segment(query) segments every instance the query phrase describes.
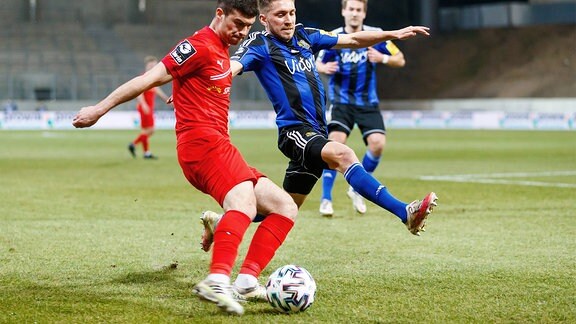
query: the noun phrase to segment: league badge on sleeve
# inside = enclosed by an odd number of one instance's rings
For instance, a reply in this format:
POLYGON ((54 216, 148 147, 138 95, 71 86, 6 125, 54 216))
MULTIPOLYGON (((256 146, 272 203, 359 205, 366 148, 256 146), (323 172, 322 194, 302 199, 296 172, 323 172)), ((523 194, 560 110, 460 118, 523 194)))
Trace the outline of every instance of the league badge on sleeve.
POLYGON ((196 53, 196 50, 188 40, 184 40, 174 48, 174 49, 170 54, 174 60, 178 65, 182 65, 182 64, 196 53))
POLYGON ((331 36, 332 37, 336 37, 337 35, 337 34, 333 32, 320 29, 319 30, 320 34, 325 35, 331 36))

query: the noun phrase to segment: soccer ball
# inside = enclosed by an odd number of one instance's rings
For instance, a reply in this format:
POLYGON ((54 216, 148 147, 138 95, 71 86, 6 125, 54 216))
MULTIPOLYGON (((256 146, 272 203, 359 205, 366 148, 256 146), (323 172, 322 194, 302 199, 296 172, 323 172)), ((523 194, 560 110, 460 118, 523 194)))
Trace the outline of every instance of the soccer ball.
POLYGON ((269 303, 276 309, 282 312, 289 313, 304 311, 311 306, 314 300, 316 289, 316 284, 309 272, 305 269, 296 265, 286 265, 279 268, 270 275, 266 285, 266 293, 269 303))

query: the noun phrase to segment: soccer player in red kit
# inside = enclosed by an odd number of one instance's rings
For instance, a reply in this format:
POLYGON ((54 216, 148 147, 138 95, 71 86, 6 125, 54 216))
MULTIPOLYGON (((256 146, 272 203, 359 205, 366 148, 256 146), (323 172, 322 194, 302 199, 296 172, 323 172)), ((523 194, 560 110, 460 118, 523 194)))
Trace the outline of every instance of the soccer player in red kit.
MULTIPOLYGON (((150 150, 149 145, 149 138, 154 134, 154 108, 156 95, 158 95, 162 100, 167 101, 169 97, 164 93, 160 87, 155 87, 145 91, 137 97, 138 102, 137 109, 140 115, 141 131, 136 139, 128 144, 128 150, 135 159, 136 155, 136 145, 142 144, 144 153, 143 155, 144 159, 158 159, 150 150)), ((158 59, 153 56, 147 56, 144 61, 145 63, 145 70, 147 71, 153 68, 158 63, 158 59)))
POLYGON ((215 15, 210 25, 183 40, 151 70, 121 85, 97 105, 82 108, 72 121, 75 127, 88 127, 96 123, 100 117, 119 104, 134 98, 146 90, 172 81, 175 111, 178 160, 185 176, 195 188, 210 195, 222 206, 224 213, 214 234, 214 245, 209 275, 192 289, 201 298, 215 303, 226 312, 240 315, 245 311, 238 301, 252 296, 261 299, 266 290, 259 284, 257 279, 263 269, 267 266, 293 226, 298 210, 291 197, 277 185, 246 163, 238 150, 231 144, 228 132, 228 114, 232 76, 229 57, 229 46, 238 44, 247 34, 258 13, 258 0, 218 0, 215 15), (230 275, 238 253, 238 248, 247 229, 257 212, 266 216, 255 232, 238 276, 233 285, 230 284, 230 275))

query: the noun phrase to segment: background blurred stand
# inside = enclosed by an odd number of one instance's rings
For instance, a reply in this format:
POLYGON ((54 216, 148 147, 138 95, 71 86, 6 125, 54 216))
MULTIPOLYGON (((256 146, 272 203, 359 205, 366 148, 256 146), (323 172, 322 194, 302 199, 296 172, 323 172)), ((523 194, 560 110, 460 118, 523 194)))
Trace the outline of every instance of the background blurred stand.
POLYGON ((42 101, 38 101, 37 105, 35 110, 39 112, 44 112, 48 110, 48 108, 46 102, 42 101))
POLYGON ((10 113, 18 110, 18 107, 15 101, 10 99, 6 101, 3 106, 3 110, 8 114, 10 113))

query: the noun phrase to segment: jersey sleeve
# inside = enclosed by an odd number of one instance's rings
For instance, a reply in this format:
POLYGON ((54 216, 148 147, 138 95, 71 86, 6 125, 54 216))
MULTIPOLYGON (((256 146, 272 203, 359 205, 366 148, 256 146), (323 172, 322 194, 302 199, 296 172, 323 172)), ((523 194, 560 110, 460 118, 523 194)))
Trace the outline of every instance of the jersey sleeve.
POLYGON ((172 76, 174 78, 182 78, 189 74, 193 73, 199 69, 206 60, 204 58, 207 52, 205 47, 199 46, 188 39, 184 39, 170 52, 162 59, 162 62, 165 66, 167 70, 172 76))
POLYGON ((241 45, 231 57, 231 60, 235 60, 242 64, 243 68, 242 72, 247 71, 251 71, 258 70, 262 65, 262 63, 268 58, 266 44, 260 32, 256 32, 249 35, 248 39, 244 41, 241 45))
POLYGON ((387 41, 378 44, 374 46, 375 49, 384 54, 390 55, 392 56, 396 54, 400 51, 396 45, 391 41, 387 41))
POLYGON ((333 47, 337 44, 338 39, 338 35, 336 33, 330 32, 320 29, 306 27, 304 29, 306 36, 310 42, 312 53, 317 53, 321 50, 325 49, 329 49, 333 47))

